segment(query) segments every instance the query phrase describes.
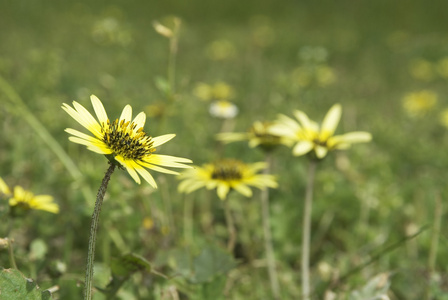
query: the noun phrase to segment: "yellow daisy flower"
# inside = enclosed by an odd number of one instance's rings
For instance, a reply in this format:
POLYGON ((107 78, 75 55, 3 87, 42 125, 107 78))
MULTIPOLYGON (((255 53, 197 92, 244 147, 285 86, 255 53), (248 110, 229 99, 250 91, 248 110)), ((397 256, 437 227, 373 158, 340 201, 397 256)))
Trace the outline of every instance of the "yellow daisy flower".
POLYGON ((88 149, 94 152, 105 155, 112 162, 124 167, 135 181, 140 184, 140 176, 156 189, 157 185, 152 175, 145 169, 149 169, 160 172, 177 175, 179 173, 161 167, 189 168, 190 166, 183 164, 193 162, 188 159, 165 155, 155 154, 156 148, 174 138, 175 134, 168 134, 157 137, 151 137, 143 129, 146 120, 146 116, 144 112, 139 113, 132 121, 132 109, 130 105, 125 106, 119 119, 111 122, 108 118, 106 112, 102 103, 96 96, 92 95, 91 100, 94 110, 99 122, 81 105, 75 101, 73 103, 73 108, 67 104, 63 104, 62 108, 73 118, 92 133, 94 137, 85 134, 79 131, 68 128, 65 131, 72 135, 69 139, 70 141, 87 146, 88 149))
POLYGON ((300 156, 312 152, 319 159, 324 158, 330 150, 345 149, 349 148, 351 144, 356 143, 369 142, 372 138, 371 134, 367 132, 352 132, 341 135, 334 135, 342 113, 342 108, 340 104, 335 104, 330 109, 324 118, 321 126, 315 122, 309 119, 305 113, 299 110, 294 111, 294 115, 299 122, 284 115, 280 115, 276 125, 272 126, 270 130, 271 133, 287 137, 293 139, 297 142, 293 149, 293 155, 300 156))
POLYGON ((236 117, 239 111, 237 106, 231 102, 226 100, 220 100, 212 102, 209 108, 209 112, 213 117, 225 119, 232 119, 236 117))
POLYGON ((286 137, 273 134, 269 132, 270 128, 275 124, 272 122, 263 122, 257 121, 253 123, 248 132, 242 133, 236 133, 226 132, 217 134, 217 139, 225 143, 229 143, 239 141, 249 141, 249 147, 252 148, 259 147, 266 151, 271 151, 277 146, 282 144, 284 145, 291 146, 294 141, 286 137))
POLYGON ((200 188, 204 187, 210 190, 216 188, 218 196, 221 200, 225 200, 228 194, 232 189, 247 197, 252 197, 252 192, 249 186, 253 186, 262 189, 267 187, 274 188, 278 186, 274 176, 266 174, 256 174, 261 170, 265 168, 266 164, 262 162, 250 164, 246 164, 238 160, 232 159, 223 159, 212 163, 206 164, 201 167, 196 167, 193 169, 184 171, 178 178, 183 181, 179 184, 178 191, 186 193, 190 193, 200 188))
POLYGON ((428 90, 421 90, 421 91, 410 93, 405 96, 402 101, 403 106, 407 113, 412 117, 420 117, 424 115, 433 109, 436 105, 438 101, 438 96, 435 92, 428 90))
POLYGON ((49 195, 35 195, 31 192, 26 190, 19 186, 15 186, 12 194, 10 190, 6 184, 0 176, 0 195, 3 195, 9 198, 9 205, 11 209, 12 214, 19 214, 22 212, 27 211, 31 209, 36 210, 41 210, 46 211, 52 213, 59 213, 59 205, 53 202, 53 197, 49 195))

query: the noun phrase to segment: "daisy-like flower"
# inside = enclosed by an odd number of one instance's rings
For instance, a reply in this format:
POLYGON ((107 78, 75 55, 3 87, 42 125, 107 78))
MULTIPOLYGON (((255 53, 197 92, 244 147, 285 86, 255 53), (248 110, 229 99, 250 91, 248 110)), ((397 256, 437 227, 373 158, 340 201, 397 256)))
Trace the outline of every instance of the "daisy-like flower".
POLYGON ((274 176, 266 174, 258 174, 258 172, 266 167, 265 163, 261 162, 250 164, 246 164, 238 160, 232 159, 223 159, 193 169, 184 171, 179 177, 181 181, 178 188, 180 192, 190 193, 200 188, 204 187, 210 190, 216 188, 218 196, 221 200, 225 200, 230 191, 234 190, 247 197, 252 197, 252 191, 248 186, 253 186, 262 189, 267 187, 274 188, 278 186, 274 176))
POLYGON ((233 119, 237 115, 239 111, 237 106, 231 102, 226 100, 218 100, 220 101, 215 101, 210 105, 209 112, 213 117, 225 119, 233 119))
POLYGON ((294 156, 300 156, 311 152, 319 159, 324 158, 329 151, 340 149, 346 149, 355 143, 369 142, 372 138, 371 134, 367 132, 352 132, 341 135, 334 135, 336 129, 341 117, 342 109, 340 104, 335 104, 330 109, 324 118, 321 126, 315 122, 309 119, 305 113, 299 110, 294 110, 294 115, 299 122, 284 115, 280 115, 276 124, 270 130, 271 133, 287 137, 296 141, 293 151, 294 156))
POLYGON ((13 215, 20 215, 25 212, 31 210, 41 210, 46 211, 52 213, 59 213, 59 205, 53 202, 53 197, 49 195, 35 195, 31 192, 26 190, 19 186, 15 186, 12 194, 9 188, 0 176, 0 195, 8 199, 10 208, 13 215))
POLYGON ((270 151, 279 145, 284 145, 291 146, 294 141, 286 137, 273 134, 269 132, 270 128, 275 124, 272 122, 263 122, 257 121, 249 128, 248 132, 242 133, 236 133, 226 132, 217 134, 217 139, 225 143, 229 143, 239 141, 248 141, 250 149, 251 148, 259 147, 266 151, 270 151))
POLYGON ((98 121, 81 105, 75 101, 73 103, 73 108, 67 104, 63 104, 62 108, 72 117, 84 127, 90 131, 94 136, 90 136, 76 130, 68 128, 65 131, 72 135, 69 139, 70 141, 87 146, 88 149, 99 154, 103 154, 113 163, 125 168, 135 181, 140 184, 140 176, 156 189, 157 185, 154 179, 147 169, 165 173, 178 175, 178 173, 162 167, 189 168, 190 166, 183 164, 193 162, 188 159, 165 155, 155 154, 156 148, 174 138, 175 134, 168 134, 156 137, 152 137, 145 132, 143 128, 146 120, 146 116, 144 112, 139 113, 132 121, 132 109, 130 105, 126 105, 122 112, 120 118, 113 121, 109 120, 102 103, 96 96, 92 95, 91 100, 98 121))

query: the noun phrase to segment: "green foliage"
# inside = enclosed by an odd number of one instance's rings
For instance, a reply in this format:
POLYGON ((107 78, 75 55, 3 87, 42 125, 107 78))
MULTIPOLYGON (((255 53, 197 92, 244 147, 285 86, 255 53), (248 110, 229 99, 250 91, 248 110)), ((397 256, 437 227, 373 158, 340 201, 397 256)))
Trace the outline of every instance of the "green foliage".
POLYGON ((0 299, 18 299, 41 300, 46 300, 51 299, 51 293, 46 290, 42 291, 36 283, 36 282, 31 279, 24 277, 22 273, 17 270, 13 269, 3 269, 0 273, 0 299))

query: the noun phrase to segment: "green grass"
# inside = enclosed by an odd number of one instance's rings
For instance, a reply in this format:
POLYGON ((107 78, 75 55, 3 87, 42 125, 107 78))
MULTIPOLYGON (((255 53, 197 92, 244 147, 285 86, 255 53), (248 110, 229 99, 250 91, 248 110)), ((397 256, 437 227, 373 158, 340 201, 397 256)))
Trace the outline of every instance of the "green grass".
MULTIPOLYGON (((318 166, 312 220, 311 273, 317 299, 321 299, 327 284, 344 300, 351 290, 359 289, 378 273, 391 272, 390 299, 423 299, 429 289, 432 297, 447 298, 448 243, 443 213, 435 271, 440 279, 430 281, 428 265, 436 199, 439 194, 445 212, 448 135, 439 121, 439 112, 448 107, 448 79, 436 74, 431 80, 421 80, 412 76, 409 70, 413 60, 424 59, 434 64, 448 55, 448 21, 443 17, 445 1, 408 1, 405 5, 396 1, 318 1, 264 1, 186 2, 90 1, 4 1, 0 13, 0 74, 35 117, 67 153, 83 175, 83 180, 75 180, 54 151, 29 122, 23 108, 11 99, 5 89, 0 89, 0 176, 11 186, 18 184, 36 193, 53 195, 62 209, 59 215, 36 211, 15 222, 10 237, 15 239, 14 251, 19 270, 36 280, 42 288, 61 285, 55 299, 79 299, 82 289, 76 283, 83 280, 89 227, 94 198, 86 199, 81 188, 96 192, 107 167, 107 160, 68 141, 64 128, 81 128, 59 106, 77 100, 92 112, 88 95, 93 93, 102 100, 110 117, 118 117, 123 107, 130 103, 135 113, 148 110, 149 104, 164 103, 168 113, 163 119, 148 117, 145 129, 153 136, 176 132, 176 138, 162 148, 164 153, 190 158, 199 166, 217 157, 215 136, 223 124, 208 114, 208 105, 192 93, 197 82, 213 83, 224 80, 234 88, 236 95, 233 100, 241 111, 234 121, 234 131, 243 132, 256 120, 273 120, 279 112, 290 116, 293 109, 302 109, 313 119, 320 120, 333 103, 340 102, 344 112, 337 132, 360 130, 372 132, 373 141, 329 156, 318 166), (176 98, 171 104, 155 83, 156 77, 166 77, 168 60, 168 40, 154 32, 152 20, 163 21, 168 14, 182 18, 176 72, 176 98), (293 75, 296 69, 307 65, 298 54, 306 46, 326 48, 328 55, 325 65, 331 67, 336 77, 334 84, 300 87, 293 75), (402 108, 402 99, 407 93, 427 89, 439 94, 437 107, 420 118, 410 118, 402 108), (235 55, 223 61, 209 59, 206 48, 215 40, 228 40, 234 45, 235 55), (332 276, 342 276, 374 257, 372 263, 333 285, 318 269, 325 262, 333 268, 332 276), (268 27, 272 41, 261 48, 254 40, 254 33, 261 26, 268 27), (37 259, 29 246, 41 240, 47 245, 46 255, 37 259), (426 225, 430 228, 390 251, 381 252, 426 225), (51 276, 51 268, 58 260, 66 263, 67 271, 60 276, 51 276), (107 33, 98 31, 108 18, 119 26, 107 33), (349 161, 348 167, 341 169, 341 163, 349 161)), ((112 177, 102 210, 97 247, 97 286, 107 285, 110 259, 131 251, 146 258, 158 272, 171 276, 169 280, 150 273, 136 273, 121 289, 121 299, 175 299, 160 294, 174 285, 183 299, 192 299, 201 289, 220 293, 223 285, 218 279, 206 285, 188 283, 183 277, 187 250, 196 255, 203 249, 225 247, 227 239, 223 209, 215 193, 202 190, 186 196, 177 193, 176 177, 153 173, 160 187, 155 191, 145 182, 139 187, 126 172, 117 170, 112 177), (143 218, 150 218, 155 224, 150 230, 143 227, 143 218)), ((275 153, 273 173, 278 176, 279 188, 271 191, 272 230, 283 299, 298 299, 300 294, 300 255, 303 200, 305 189, 307 160, 303 157, 292 157, 290 149, 282 148, 275 153)), ((228 299, 270 299, 268 276, 265 267, 259 191, 250 200, 234 193, 231 199, 238 230, 238 243, 235 254, 238 265, 227 274, 228 299)), ((252 162, 264 160, 262 153, 248 148, 246 143, 234 143, 224 147, 224 155, 252 162)), ((10 268, 8 251, 0 250, 0 266, 10 268)), ((7 219, 7 204, 3 200, 0 207, 1 220, 7 219)), ((0 238, 7 229, 6 222, 0 223, 0 238)))

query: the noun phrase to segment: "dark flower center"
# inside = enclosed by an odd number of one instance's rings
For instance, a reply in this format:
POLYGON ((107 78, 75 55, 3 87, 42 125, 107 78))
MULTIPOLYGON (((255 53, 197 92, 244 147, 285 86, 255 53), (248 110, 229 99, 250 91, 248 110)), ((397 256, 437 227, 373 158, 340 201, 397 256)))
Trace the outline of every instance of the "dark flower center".
POLYGON ((241 180, 242 178, 242 163, 236 160, 231 159, 227 159, 225 160, 221 160, 214 163, 213 164, 214 170, 213 168, 212 176, 211 174, 212 179, 217 179, 226 181, 235 180, 241 180))
POLYGON ((126 159, 140 160, 144 157, 149 155, 156 150, 153 146, 153 142, 151 136, 147 135, 143 128, 138 128, 136 131, 137 124, 129 122, 125 122, 124 120, 120 121, 117 119, 112 123, 108 120, 107 125, 102 125, 103 140, 106 144, 113 152, 114 155, 120 155, 126 159))

